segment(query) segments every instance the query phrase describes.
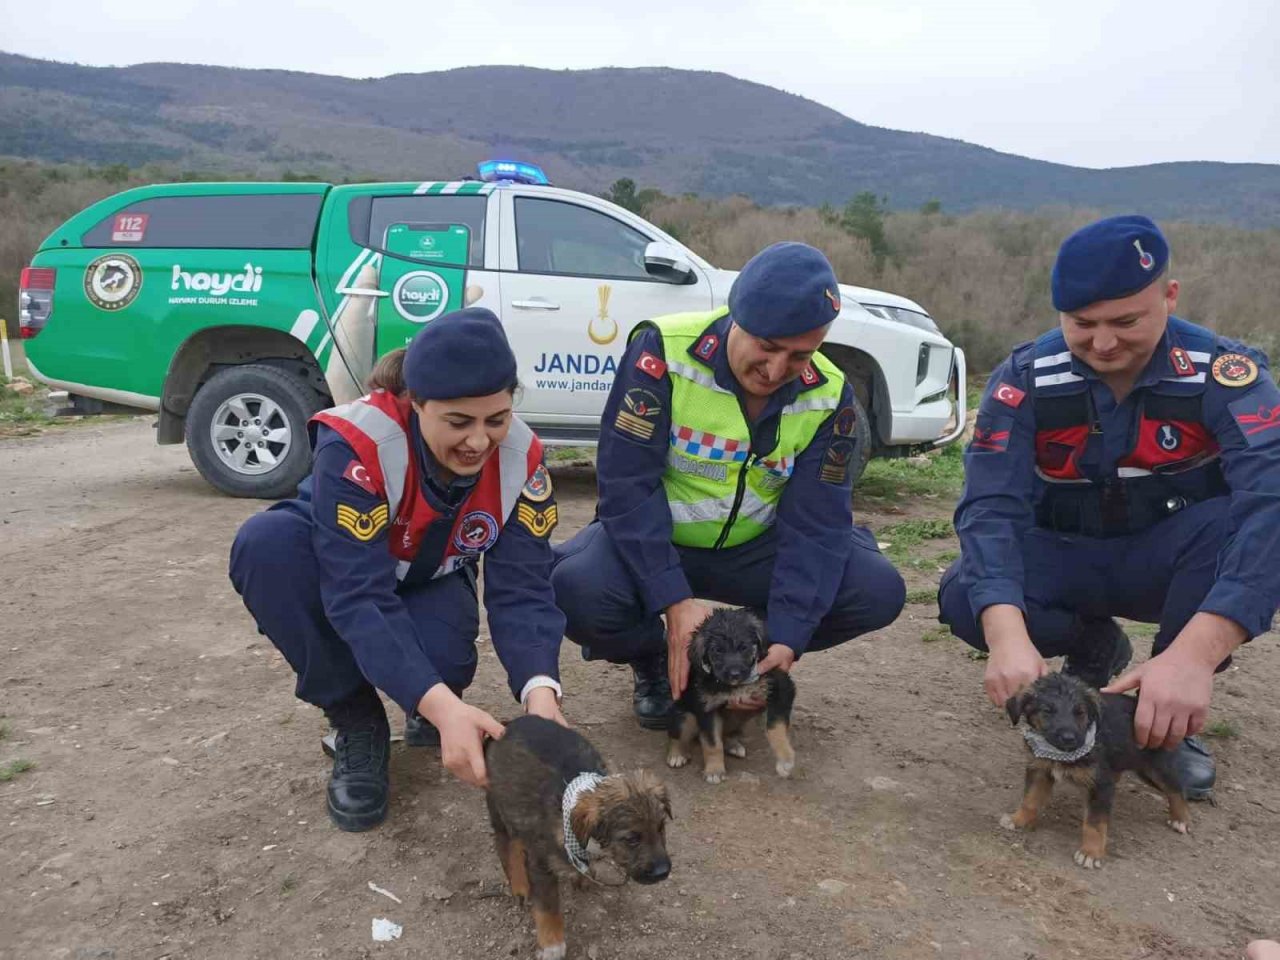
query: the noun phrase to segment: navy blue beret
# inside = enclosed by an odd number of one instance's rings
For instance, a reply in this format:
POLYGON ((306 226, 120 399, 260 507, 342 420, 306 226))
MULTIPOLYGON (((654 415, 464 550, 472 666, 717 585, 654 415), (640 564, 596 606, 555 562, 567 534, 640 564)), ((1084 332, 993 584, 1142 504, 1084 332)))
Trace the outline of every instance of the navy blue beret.
POLYGON ((748 261, 734 282, 727 298, 732 320, 749 333, 759 338, 782 338, 803 334, 831 323, 840 311, 840 293, 834 272, 826 257, 814 247, 799 242, 781 242, 768 246, 748 261))
POLYGON ((514 387, 517 380, 517 363, 500 322, 495 314, 488 309, 472 307, 443 315, 427 324, 413 339, 407 349, 403 367, 403 379, 408 390, 417 399, 451 399, 486 396, 514 387))
POLYGON ((1053 268, 1051 285, 1054 308, 1063 312, 1074 312, 1098 301, 1117 299, 1132 295, 1145 288, 1159 276, 1168 263, 1169 249, 1166 239, 1153 221, 1139 214, 1107 218, 1088 225, 1075 232, 1063 242, 1053 268))

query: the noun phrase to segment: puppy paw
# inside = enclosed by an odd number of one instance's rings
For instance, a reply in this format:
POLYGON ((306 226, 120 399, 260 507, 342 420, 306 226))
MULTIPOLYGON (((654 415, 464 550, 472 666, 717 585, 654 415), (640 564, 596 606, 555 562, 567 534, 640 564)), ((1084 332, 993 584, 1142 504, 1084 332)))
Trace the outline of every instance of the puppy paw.
POLYGON ((686 765, 689 761, 687 757, 679 753, 673 752, 668 754, 666 762, 670 768, 680 768, 686 765))
POLYGON ((1074 855, 1074 862, 1078 865, 1086 869, 1100 869, 1103 864, 1103 858, 1100 856, 1096 857, 1086 854, 1084 850, 1077 850, 1074 855))
POLYGON ((775 770, 778 776, 784 778, 789 778, 794 770, 795 764, 794 758, 790 760, 778 760, 775 765, 775 770))
POLYGON ((1005 814, 1000 817, 1000 826, 1007 831, 1016 831, 1020 828, 1011 814, 1005 814))
POLYGON ((739 740, 731 740, 726 743, 725 748, 725 752, 729 755, 738 758, 745 758, 747 755, 746 747, 739 740))
POLYGON ((704 777, 705 781, 710 784, 720 784, 724 779, 726 775, 722 772, 705 772, 704 777))
POLYGON ((1170 819, 1167 822, 1168 826, 1177 833, 1185 835, 1189 832, 1189 824, 1184 821, 1170 819))
POLYGON ((561 943, 539 948, 536 953, 536 960, 564 960, 566 953, 566 946, 563 942, 561 943))

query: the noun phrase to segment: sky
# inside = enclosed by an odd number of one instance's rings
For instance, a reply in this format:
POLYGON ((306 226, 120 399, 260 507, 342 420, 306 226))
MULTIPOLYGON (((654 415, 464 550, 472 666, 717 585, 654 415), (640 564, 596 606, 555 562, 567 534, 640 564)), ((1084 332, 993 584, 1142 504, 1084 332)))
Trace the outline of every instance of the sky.
POLYGON ((366 77, 476 65, 515 64, 555 69, 658 66, 719 71, 809 98, 865 124, 950 137, 1029 157, 1088 167, 1109 167, 1182 160, 1280 163, 1280 5, 1274 0, 1127 0, 1021 0, 845 0, 731 3, 708 0, 688 4, 565 0, 469 3, 297 0, 288 3, 178 0, 62 0, 36 5, 27 0, 0 0, 0 51, 98 66, 170 61, 366 77))

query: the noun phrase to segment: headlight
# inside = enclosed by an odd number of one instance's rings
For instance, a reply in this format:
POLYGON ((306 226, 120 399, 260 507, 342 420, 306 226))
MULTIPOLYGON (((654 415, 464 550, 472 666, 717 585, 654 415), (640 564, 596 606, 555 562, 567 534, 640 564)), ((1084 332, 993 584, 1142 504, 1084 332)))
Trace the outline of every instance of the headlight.
POLYGON ((879 318, 908 325, 937 334, 942 333, 930 316, 924 313, 896 306, 890 306, 867 303, 862 303, 863 308, 879 318))

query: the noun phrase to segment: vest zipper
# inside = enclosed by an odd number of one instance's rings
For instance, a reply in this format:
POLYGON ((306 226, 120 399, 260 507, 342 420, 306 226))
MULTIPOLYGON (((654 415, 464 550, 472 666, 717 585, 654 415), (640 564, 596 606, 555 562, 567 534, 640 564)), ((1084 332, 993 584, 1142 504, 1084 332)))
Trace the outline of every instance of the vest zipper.
POLYGON ((730 533, 732 527, 736 520, 742 502, 744 498, 748 470, 762 459, 760 455, 756 455, 744 462, 738 479, 734 502, 729 516, 713 548, 717 550, 722 548, 730 533))

